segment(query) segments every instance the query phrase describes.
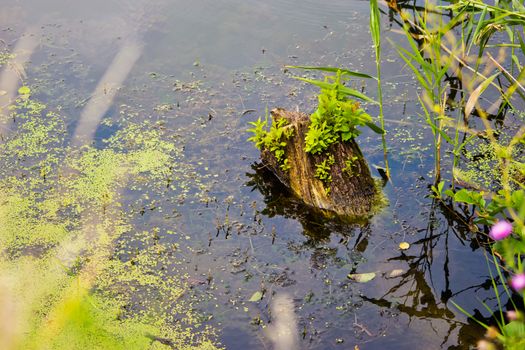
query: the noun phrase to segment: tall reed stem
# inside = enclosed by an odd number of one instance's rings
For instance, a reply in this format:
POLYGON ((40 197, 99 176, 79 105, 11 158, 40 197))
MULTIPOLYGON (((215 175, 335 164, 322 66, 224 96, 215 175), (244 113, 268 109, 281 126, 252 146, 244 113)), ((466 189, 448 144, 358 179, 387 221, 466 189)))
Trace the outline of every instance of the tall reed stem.
POLYGON ((371 35, 374 43, 377 78, 377 91, 379 106, 379 116, 381 128, 385 131, 382 135, 382 144, 384 156, 384 160, 387 177, 390 179, 390 172, 388 160, 388 152, 386 142, 386 131, 384 122, 383 105, 381 78, 381 50, 380 27, 380 20, 377 0, 370 0, 370 23, 371 35))

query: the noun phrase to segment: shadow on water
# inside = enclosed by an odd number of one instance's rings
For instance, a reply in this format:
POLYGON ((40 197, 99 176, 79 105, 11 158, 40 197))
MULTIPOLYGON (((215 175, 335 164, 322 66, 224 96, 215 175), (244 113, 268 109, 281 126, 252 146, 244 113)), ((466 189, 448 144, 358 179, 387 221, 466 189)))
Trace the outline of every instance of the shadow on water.
POLYGON ((332 233, 343 235, 343 239, 348 239, 348 236, 353 236, 353 232, 356 227, 369 225, 369 218, 349 220, 339 216, 334 216, 328 217, 318 209, 307 205, 298 198, 292 194, 290 190, 279 181, 272 172, 263 165, 259 163, 254 163, 251 167, 254 172, 245 174, 250 180, 245 185, 252 187, 252 190, 258 190, 264 197, 264 202, 267 207, 260 212, 270 218, 277 216, 282 216, 286 218, 297 220, 302 225, 303 233, 312 243, 324 241, 328 240, 332 233))
MULTIPOLYGON (((471 318, 461 323, 457 318, 458 311, 450 302, 472 294, 480 296, 480 306, 484 303, 490 304, 495 300, 492 294, 493 282, 489 276, 464 283, 459 283, 457 274, 451 275, 450 270, 455 268, 451 250, 457 250, 457 244, 468 246, 474 251, 486 248, 477 236, 472 236, 468 224, 470 213, 460 213, 454 211, 444 203, 433 201, 430 205, 427 215, 425 228, 420 230, 410 252, 400 251, 397 255, 386 258, 385 262, 390 265, 404 265, 407 269, 396 269, 382 273, 388 287, 378 293, 369 293, 366 287, 360 297, 363 303, 375 306, 381 315, 391 314, 396 318, 404 318, 408 324, 419 319, 431 324, 435 323, 436 330, 445 335, 441 341, 440 347, 452 350, 469 348, 484 332, 484 328, 471 318), (450 341, 458 343, 451 346, 450 341)), ((317 211, 301 202, 267 169, 256 162, 251 167, 253 172, 245 174, 250 180, 246 185, 263 194, 266 207, 260 212, 269 218, 280 216, 296 220, 300 223, 306 240, 300 249, 304 251, 311 251, 311 261, 315 261, 316 251, 334 236, 339 238, 339 245, 368 257, 372 254, 367 253, 370 237, 374 230, 370 220, 351 223, 324 217, 317 211)), ((368 342, 371 349, 382 349, 385 345, 380 336, 382 331, 371 331, 367 328, 363 328, 369 336, 368 342)), ((496 323, 495 319, 486 316, 477 307, 471 312, 478 321, 491 325, 496 323)), ((390 345, 394 344, 404 349, 416 349, 413 339, 408 338, 394 342, 387 340, 390 345)), ((354 262, 348 273, 356 273, 359 269, 359 263, 354 262)), ((365 326, 356 322, 353 327, 365 326)))
MULTIPOLYGON (((451 273, 457 266, 453 255, 458 243, 480 254, 485 254, 485 259, 490 259, 490 250, 487 244, 486 235, 473 235, 468 223, 472 213, 454 211, 447 204, 433 201, 428 214, 427 227, 421 230, 421 235, 412 244, 417 253, 408 254, 402 251, 396 256, 388 258, 389 262, 403 262, 408 268, 386 277, 395 282, 375 297, 363 295, 363 300, 386 311, 394 309, 401 315, 405 315, 409 324, 417 319, 434 323, 435 330, 445 334, 439 347, 451 350, 468 349, 485 333, 485 329, 478 322, 488 325, 497 326, 499 310, 496 302, 495 285, 499 294, 506 297, 503 286, 506 282, 497 277, 497 272, 487 263, 485 270, 492 269, 493 280, 489 273, 466 283, 459 280, 461 273, 451 273), (467 318, 465 322, 458 321, 457 316, 458 309, 452 303, 470 298, 476 296, 474 303, 470 302, 473 308, 470 313, 474 318, 467 318), (483 307, 491 309, 492 316, 486 314, 486 310, 480 311, 483 307), (449 342, 454 336, 456 345, 450 345, 449 342), (444 323, 444 328, 440 328, 439 323, 444 323)), ((515 294, 514 300, 502 298, 502 310, 514 310, 515 306, 523 308, 523 300, 515 294)), ((407 349, 419 348, 411 344, 412 340, 399 342, 407 349)), ((466 280, 474 271, 466 269, 463 275, 466 280)), ((468 303, 464 301, 458 303, 460 307, 468 303)))

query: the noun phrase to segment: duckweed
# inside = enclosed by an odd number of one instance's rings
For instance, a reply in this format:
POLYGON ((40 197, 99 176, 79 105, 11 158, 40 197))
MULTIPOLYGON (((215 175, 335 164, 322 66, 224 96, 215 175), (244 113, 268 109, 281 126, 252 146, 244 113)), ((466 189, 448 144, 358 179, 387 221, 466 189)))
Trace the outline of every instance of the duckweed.
POLYGON ((0 185, 3 190, 0 194, 0 243, 3 249, 0 261, 1 283, 5 288, 1 299, 3 303, 12 303, 17 312, 13 313, 14 320, 4 319, 2 326, 12 329, 11 338, 2 340, 2 349, 66 348, 115 349, 216 349, 213 329, 202 325, 204 316, 193 310, 191 298, 185 296, 186 291, 185 276, 177 262, 177 248, 170 243, 158 244, 158 232, 138 230, 134 225, 132 207, 137 205, 129 196, 129 191, 141 190, 145 199, 149 193, 164 193, 169 182, 170 196, 184 196, 191 192, 198 193, 203 188, 194 169, 183 161, 182 148, 153 123, 135 122, 132 112, 119 122, 113 135, 104 141, 101 149, 89 144, 76 149, 67 145, 66 118, 29 96, 22 96, 10 109, 13 129, 0 146, 0 185))

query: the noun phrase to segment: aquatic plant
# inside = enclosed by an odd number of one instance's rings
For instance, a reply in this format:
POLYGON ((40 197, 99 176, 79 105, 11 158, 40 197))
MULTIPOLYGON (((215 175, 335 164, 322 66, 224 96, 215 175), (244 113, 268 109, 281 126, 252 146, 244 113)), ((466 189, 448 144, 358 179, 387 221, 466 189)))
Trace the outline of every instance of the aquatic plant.
POLYGON ((322 85, 316 81, 308 79, 304 80, 322 88, 318 96, 318 106, 316 110, 310 117, 311 122, 305 137, 306 151, 312 154, 323 154, 334 142, 344 142, 359 136, 360 132, 356 127, 363 126, 369 126, 373 131, 383 134, 382 129, 373 124, 371 116, 366 113, 360 108, 359 103, 348 98, 342 80, 344 71, 338 70, 335 76, 326 76, 322 85))
POLYGON ((330 173, 331 167, 334 163, 335 161, 333 155, 330 155, 320 163, 316 164, 315 167, 316 165, 315 177, 322 181, 324 185, 327 192, 331 191, 330 190, 330 184, 332 181, 332 177, 330 173))
MULTIPOLYGON (((423 119, 428 124, 432 131, 434 147, 434 169, 435 183, 439 182, 441 175, 441 157, 442 139, 450 140, 445 130, 448 118, 445 111, 446 107, 446 94, 448 90, 447 84, 443 83, 443 78, 452 66, 453 60, 442 52, 441 45, 445 32, 441 30, 434 31, 432 26, 443 27, 443 20, 441 16, 432 16, 426 12, 421 16, 415 11, 416 20, 412 21, 408 20, 406 16, 401 15, 405 21, 403 28, 409 47, 407 49, 390 41, 397 51, 399 55, 410 69, 419 84, 423 89, 423 93, 417 95, 423 111, 423 119), (417 27, 419 36, 413 35, 412 27, 417 27), (423 44, 419 39, 424 40, 423 44)), ((429 10, 431 5, 427 3, 429 10)))
MULTIPOLYGON (((506 281, 505 275, 511 275, 509 282, 510 287, 516 292, 522 294, 525 287, 523 256, 525 256, 525 193, 524 189, 514 190, 502 189, 496 193, 491 193, 489 198, 486 193, 472 189, 462 189, 455 191, 448 189, 444 191, 445 197, 440 194, 444 186, 444 182, 440 182, 433 190, 437 199, 442 201, 453 213, 458 212, 453 208, 456 204, 472 206, 470 222, 465 222, 473 233, 481 233, 485 230, 479 227, 490 226, 488 237, 495 241, 488 246, 492 255, 492 259, 497 272, 497 277, 492 274, 490 265, 489 270, 499 310, 496 315, 485 305, 497 321, 498 329, 497 336, 485 341, 492 342, 496 341, 500 343, 507 349, 521 349, 525 341, 525 320, 520 319, 507 321, 504 317, 504 307, 498 287, 498 281, 506 281)), ((514 310, 519 310, 518 306, 514 303, 511 291, 503 282, 502 286, 514 310)), ((454 303, 457 308, 470 317, 472 316, 458 305, 454 303)), ((491 327, 474 318, 480 324, 484 326, 488 331, 491 327)))
MULTIPOLYGON (((524 165, 523 161, 513 157, 514 149, 521 144, 523 137, 523 127, 521 127, 512 138, 503 144, 494 137, 489 138, 492 148, 497 150, 494 155, 500 176, 499 188, 494 191, 479 189, 479 185, 474 182, 464 184, 470 187, 457 190, 448 189, 443 192, 448 199, 448 206, 454 213, 456 204, 471 206, 472 216, 467 224, 473 233, 486 232, 482 227, 490 226, 489 237, 496 241, 489 246, 498 274, 497 278, 501 281, 506 281, 505 274, 513 276, 510 280, 510 285, 514 291, 522 294, 521 279, 523 272, 523 257, 525 253, 525 185, 514 172, 523 173, 524 165)), ((518 320, 507 322, 502 315, 504 314, 504 307, 499 295, 497 281, 493 278, 492 284, 498 300, 499 312, 498 325, 501 335, 496 339, 508 349, 519 349, 525 338, 525 333, 518 330, 525 329, 523 321, 518 320)), ((438 186, 432 188, 437 198, 443 201, 447 201, 442 195, 445 182, 440 182, 438 186)), ((503 287, 515 310, 519 310, 512 300, 512 292, 504 284, 503 287)), ((493 133, 489 125, 488 134, 493 133)))
MULTIPOLYGON (((349 98, 348 96, 358 97, 373 102, 370 98, 355 90, 346 87, 343 83, 343 78, 347 75, 353 76, 362 74, 344 70, 325 67, 318 68, 314 67, 290 66, 290 68, 315 69, 336 73, 334 76, 327 76, 321 81, 299 77, 296 78, 317 86, 321 88, 318 98, 318 105, 316 111, 310 115, 310 123, 304 140, 306 152, 315 155, 325 154, 331 145, 338 142, 345 142, 355 138, 360 134, 359 126, 367 126, 376 133, 383 134, 384 130, 373 123, 372 117, 361 109, 359 103, 349 98)), ((276 158, 282 170, 288 170, 290 166, 285 154, 286 141, 292 136, 293 129, 287 127, 285 119, 274 120, 268 131, 268 110, 264 118, 248 123, 254 127, 246 130, 254 135, 247 140, 254 143, 259 150, 269 150, 276 158)), ((316 165, 316 177, 322 180, 327 187, 331 183, 328 174, 330 167, 334 163, 333 158, 331 163, 326 159, 321 163, 316 165)))
POLYGON ((361 109, 358 102, 349 97, 354 97, 372 103, 378 103, 365 95, 344 85, 344 79, 352 76, 372 78, 365 74, 344 69, 328 67, 286 66, 289 68, 295 68, 309 70, 316 70, 335 73, 335 76, 326 76, 323 81, 300 77, 293 77, 297 79, 319 87, 321 90, 318 96, 318 106, 316 110, 310 117, 311 123, 305 139, 307 152, 314 154, 320 154, 330 146, 333 142, 343 142, 357 137, 360 133, 358 126, 367 126, 373 131, 379 134, 384 134, 384 130, 380 127, 374 124, 372 117, 361 109))
MULTIPOLYGON (((472 216, 464 222, 475 233, 483 232, 483 227, 492 226, 488 236, 497 241, 490 247, 500 280, 505 280, 502 270, 514 276, 509 282, 515 291, 522 292, 523 258, 525 254, 525 207, 524 192, 525 164, 518 147, 524 144, 525 127, 521 127, 514 136, 502 138, 493 128, 491 120, 501 119, 507 108, 515 109, 511 100, 516 94, 525 101, 525 88, 521 85, 525 75, 524 65, 521 61, 525 47, 522 32, 524 22, 523 5, 517 2, 511 2, 496 6, 486 4, 481 1, 459 1, 447 6, 437 6, 428 1, 418 11, 406 12, 394 0, 386 3, 401 18, 400 24, 408 47, 391 42, 423 91, 418 97, 422 111, 422 118, 433 134, 434 172, 433 196, 455 212, 454 206, 459 204, 472 207, 472 216), (480 142, 488 142, 494 163, 486 168, 491 171, 490 176, 499 180, 492 189, 484 189, 467 177, 459 168, 461 161, 470 158, 467 148, 480 142), (508 35, 508 41, 492 43, 492 47, 510 48, 508 69, 499 61, 506 59, 502 52, 496 60, 485 48, 490 47, 494 33, 501 30, 508 35), (445 190, 445 181, 441 181, 442 173, 444 140, 451 148, 452 153, 450 188, 445 190), (482 108, 480 104, 480 96, 490 88, 498 92, 500 101, 494 114, 482 108), (479 117, 485 128, 483 132, 469 128, 469 118, 474 114, 479 117), (509 83, 506 88, 500 83, 503 77, 509 83)), ((499 331, 488 344, 496 339, 508 349, 521 349, 525 340, 523 320, 504 321, 503 308, 495 277, 491 273, 493 286, 500 307, 498 322, 499 331)), ((380 45, 379 12, 376 1, 371 1, 370 7, 371 13, 370 26, 376 57, 379 102, 382 108, 382 94, 380 80, 380 45)), ((313 128, 309 149, 321 154, 326 143, 334 142, 333 134, 321 123, 319 127, 313 128)), ((301 67, 336 73, 338 68, 327 67, 301 67)), ((326 87, 327 81, 322 82, 299 78, 322 88, 326 87)), ((387 151, 383 140, 385 159, 387 165, 387 151)), ((511 299, 511 291, 504 285, 507 294, 511 299)), ((382 110, 380 110, 380 119, 384 130, 382 110)), ((319 167, 321 173, 324 168, 322 163, 319 167)), ((483 324, 488 330, 493 329, 483 324)))
POLYGON ((290 138, 293 134, 293 129, 290 128, 286 128, 287 120, 281 119, 271 123, 269 130, 268 129, 268 110, 266 109, 264 121, 259 117, 257 121, 248 123, 254 127, 246 130, 254 134, 247 140, 254 143, 259 150, 267 149, 275 156, 280 167, 284 171, 288 170, 290 166, 285 154, 286 140, 290 138))
MULTIPOLYGON (((388 7, 399 16, 408 48, 392 43, 424 92, 418 96, 425 121, 430 128, 434 137, 434 169, 435 183, 431 187, 433 196, 465 223, 474 234, 482 234, 488 231, 488 237, 493 240, 487 248, 492 254, 497 277, 490 272, 499 310, 495 315, 498 331, 480 322, 488 331, 488 339, 482 341, 485 345, 495 347, 494 343, 499 343, 507 349, 522 349, 525 342, 525 325, 522 319, 506 320, 497 281, 506 281, 505 275, 510 276, 509 284, 515 292, 523 293, 523 257, 525 253, 525 196, 523 178, 525 166, 521 148, 525 131, 523 125, 512 135, 505 134, 503 130, 495 130, 508 108, 520 113, 511 102, 515 95, 525 101, 525 91, 521 83, 525 77, 524 65, 521 61, 525 50, 522 34, 522 28, 525 21, 523 5, 518 2, 503 2, 493 6, 482 1, 459 1, 441 7, 428 1, 418 11, 406 12, 396 1, 388 1, 388 7), (442 181, 442 139, 452 147, 452 178, 442 181), (489 110, 482 108, 480 103, 482 94, 491 89, 498 95, 498 101, 489 110), (485 159, 491 158, 482 168, 476 163, 467 148, 479 147, 485 159), (469 126, 471 116, 479 117, 485 130, 481 132, 469 126), (471 215, 463 218, 458 206, 468 207, 471 215), (493 58, 488 47, 500 47, 498 58, 493 58), (501 36, 494 40, 494 34, 499 31, 507 34, 507 41, 501 36), (466 164, 467 172, 460 169, 462 160, 466 164), (445 182, 450 183, 450 188, 445 189, 445 182), (507 86, 501 83, 503 79, 507 79, 507 86), (505 55, 505 50, 510 50, 510 55, 505 55), (454 85, 450 77, 456 77, 454 85), (480 184, 479 178, 487 180, 480 184), (505 65, 506 56, 510 58, 505 65), (455 111, 456 117, 450 116, 455 111)), ((514 308, 518 310, 512 299, 512 291, 503 283, 503 288, 514 308)), ((457 304, 456 307, 472 317, 457 304)))
POLYGON ((78 150, 67 145, 67 123, 65 117, 31 97, 31 88, 19 89, 19 96, 10 109, 10 117, 16 121, 15 130, 0 145, 0 184, 3 190, 0 196, 0 241, 2 248, 0 263, 3 308, 10 304, 17 310, 10 318, 2 320, 1 326, 5 331, 0 338, 1 349, 142 349, 146 348, 217 349, 211 340, 213 330, 200 327, 201 318, 180 298, 187 290, 182 274, 175 273, 172 256, 174 249, 157 243, 153 232, 140 232, 117 244, 118 239, 132 230, 133 223, 123 190, 141 188, 146 196, 148 192, 165 191, 166 175, 179 179, 172 189, 183 194, 187 183, 199 184, 193 170, 181 162, 182 149, 147 121, 136 122, 128 114, 120 119, 118 131, 105 141, 105 147, 98 149, 87 145, 78 150), (177 162, 181 163, 178 170, 171 167, 177 162), (134 248, 138 243, 143 247, 139 252, 134 248))

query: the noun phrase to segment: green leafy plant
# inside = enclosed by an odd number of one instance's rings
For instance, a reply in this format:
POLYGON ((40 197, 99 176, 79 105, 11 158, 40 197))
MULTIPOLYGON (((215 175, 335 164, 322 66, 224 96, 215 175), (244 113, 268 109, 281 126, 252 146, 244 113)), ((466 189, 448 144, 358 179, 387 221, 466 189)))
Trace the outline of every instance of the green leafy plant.
POLYGON ((316 167, 315 177, 322 181, 324 186, 327 193, 330 193, 330 185, 332 181, 331 171, 331 167, 335 162, 334 155, 330 155, 320 163, 315 165, 316 167))
MULTIPOLYGON (((418 29, 425 41, 422 48, 412 34, 410 22, 406 22, 403 28, 409 45, 408 49, 396 44, 392 43, 400 56, 413 73, 420 86, 423 88, 423 93, 418 95, 419 100, 423 111, 423 117, 425 121, 430 127, 432 131, 434 144, 434 159, 435 163, 434 170, 436 183, 440 181, 441 173, 441 151, 443 138, 450 142, 450 138, 446 133, 446 129, 448 118, 445 113, 446 105, 446 96, 448 85, 442 82, 453 61, 451 57, 443 54, 441 48, 444 33, 441 31, 434 32, 429 23, 427 28, 427 23, 426 18, 421 17, 416 13, 418 20, 418 29)), ((438 21, 442 21, 440 16, 438 21)))
POLYGON ((287 128, 287 123, 285 119, 280 119, 272 123, 268 130, 268 111, 266 111, 264 120, 259 117, 257 121, 248 123, 254 127, 246 130, 254 134, 247 140, 254 143, 259 150, 267 149, 275 156, 281 169, 285 171, 289 170, 290 166, 289 161, 286 157, 285 152, 286 142, 293 134, 293 128, 287 128))
POLYGON ((249 137, 247 140, 253 142, 258 149, 261 150, 265 147, 265 138, 268 132, 267 130, 268 126, 268 120, 267 116, 263 121, 260 116, 255 122, 250 122, 248 123, 254 127, 248 129, 247 131, 253 133, 253 136, 249 137))
MULTIPOLYGON (((366 96, 355 90, 348 88, 343 84, 343 80, 346 75, 355 75, 355 73, 347 70, 335 69, 327 67, 320 67, 319 70, 328 71, 335 71, 335 76, 326 76, 324 81, 313 80, 300 77, 296 78, 320 87, 321 89, 318 99, 318 106, 316 110, 310 117, 311 122, 305 138, 305 151, 312 154, 321 154, 328 149, 329 146, 337 142, 344 142, 358 136, 361 132, 356 128, 359 126, 367 126, 375 132, 382 134, 384 133, 383 129, 374 124, 371 116, 364 112, 357 101, 351 99, 347 96, 357 97, 370 102, 375 102, 366 96)), ((293 66, 297 68, 313 69, 312 67, 293 66)))
POLYGON ((355 167, 355 163, 358 159, 358 157, 356 156, 352 156, 352 157, 346 160, 345 161, 345 166, 342 170, 351 176, 353 173, 353 168, 355 167))

